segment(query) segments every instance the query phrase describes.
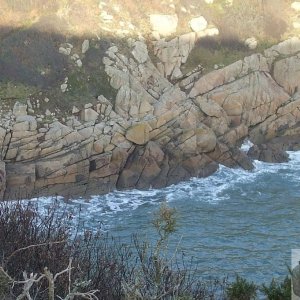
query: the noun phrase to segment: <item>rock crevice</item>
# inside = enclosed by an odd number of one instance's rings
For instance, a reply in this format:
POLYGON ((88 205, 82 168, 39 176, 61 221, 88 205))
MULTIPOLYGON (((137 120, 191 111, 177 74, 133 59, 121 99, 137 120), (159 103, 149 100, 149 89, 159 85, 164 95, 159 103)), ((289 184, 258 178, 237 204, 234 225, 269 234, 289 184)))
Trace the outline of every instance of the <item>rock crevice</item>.
POLYGON ((103 62, 112 87, 118 91, 114 105, 101 95, 95 103, 87 104, 62 121, 55 120, 48 123, 39 123, 36 116, 28 114, 27 105, 17 102, 14 107, 11 121, 0 126, 0 147, 1 151, 0 174, 0 197, 6 199, 24 198, 55 194, 72 197, 80 195, 105 193, 116 189, 162 187, 195 176, 208 176, 217 170, 219 163, 231 167, 253 168, 250 158, 239 148, 246 138, 255 144, 249 153, 252 158, 268 161, 285 161, 287 158, 283 151, 297 148, 297 138, 300 134, 300 80, 300 39, 293 38, 270 48, 262 54, 254 54, 228 66, 203 75, 199 70, 187 76, 183 75, 181 69, 195 43, 195 33, 190 33, 167 42, 163 40, 155 41, 154 48, 159 62, 155 64, 151 61, 146 44, 142 41, 131 41, 131 50, 127 57, 120 53, 116 46, 109 48, 103 62))

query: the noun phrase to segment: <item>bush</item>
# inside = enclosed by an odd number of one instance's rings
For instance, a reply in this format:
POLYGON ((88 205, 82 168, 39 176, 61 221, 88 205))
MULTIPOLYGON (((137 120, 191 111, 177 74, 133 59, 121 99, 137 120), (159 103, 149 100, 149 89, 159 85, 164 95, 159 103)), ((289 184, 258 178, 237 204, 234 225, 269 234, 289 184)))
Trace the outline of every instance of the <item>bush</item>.
POLYGON ((54 299, 54 294, 56 298, 71 299, 69 295, 77 295, 75 299, 84 299, 83 295, 89 295, 90 299, 175 299, 206 299, 215 294, 224 294, 226 281, 202 281, 195 275, 197 271, 192 265, 192 261, 188 265, 181 256, 175 255, 170 259, 165 256, 165 248, 161 247, 175 227, 174 210, 163 205, 155 220, 160 238, 153 246, 147 242, 143 241, 136 235, 132 237, 132 243, 124 244, 119 240, 99 232, 95 233, 78 228, 76 233, 72 216, 62 205, 55 201, 43 214, 36 203, 0 203, 0 255, 3 259, 0 264, 3 268, 4 280, 0 279, 0 292, 5 295, 0 299, 9 299, 8 294, 12 295, 14 299, 23 293, 25 288, 24 281, 32 283, 28 291, 32 299, 54 299))
POLYGON ((241 277, 237 275, 236 280, 235 282, 231 283, 231 284, 227 289, 227 295, 230 300, 247 300, 256 299, 257 293, 257 287, 253 282, 249 282, 244 278, 241 277))
MULTIPOLYGON (((15 281, 19 281, 23 280, 23 272, 34 273, 41 273, 46 266, 55 273, 61 272, 61 268, 67 266, 72 252, 72 245, 69 240, 71 233, 70 225, 69 223, 71 216, 67 215, 67 211, 62 211, 58 214, 58 203, 54 202, 52 206, 46 211, 44 215, 40 214, 37 204, 5 203, 0 203, 0 256, 2 260, 1 264, 4 269, 15 281)), ((67 279, 61 279, 57 285, 57 290, 60 291, 65 289, 67 283, 67 279)), ((21 292, 16 285, 15 290, 16 293, 21 292)), ((40 292, 42 296, 45 293, 40 292)))
POLYGON ((287 300, 291 299, 291 279, 287 276, 281 284, 277 282, 273 279, 269 286, 263 284, 261 289, 262 293, 266 295, 268 300, 287 300))
MULTIPOLYGON (((33 285, 27 285, 29 295, 33 299, 53 299, 130 300, 192 300, 222 300, 226 299, 235 300, 246 300, 255 299, 257 288, 255 284, 237 276, 235 281, 229 285, 226 278, 220 280, 216 279, 202 280, 200 276, 200 272, 194 265, 193 260, 187 261, 177 252, 169 259, 167 245, 169 235, 173 233, 176 228, 176 210, 163 203, 155 215, 153 222, 158 234, 158 239, 153 245, 141 239, 138 235, 133 235, 131 243, 126 244, 117 239, 102 233, 87 231, 78 226, 74 228, 73 214, 69 212, 58 201, 54 201, 47 210, 42 211, 36 202, 22 203, 0 203, 0 299, 12 300, 23 294, 26 289, 25 281, 33 285)), ((261 291, 271 300, 281 300, 290 299, 290 279, 286 278, 283 283, 278 284, 273 280, 269 286, 262 285, 261 291)))

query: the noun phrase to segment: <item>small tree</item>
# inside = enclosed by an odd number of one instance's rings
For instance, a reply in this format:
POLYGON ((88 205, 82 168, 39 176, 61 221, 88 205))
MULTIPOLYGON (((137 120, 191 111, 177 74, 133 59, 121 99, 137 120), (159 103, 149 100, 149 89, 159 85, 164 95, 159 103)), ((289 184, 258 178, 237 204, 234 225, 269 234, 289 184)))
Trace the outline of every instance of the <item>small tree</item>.
POLYGON ((159 251, 160 248, 162 244, 166 242, 171 234, 175 232, 177 224, 177 212, 175 208, 172 208, 168 206, 166 202, 163 202, 160 207, 158 211, 154 214, 154 218, 152 222, 154 227, 156 230, 159 236, 159 238, 157 242, 157 250, 159 251))

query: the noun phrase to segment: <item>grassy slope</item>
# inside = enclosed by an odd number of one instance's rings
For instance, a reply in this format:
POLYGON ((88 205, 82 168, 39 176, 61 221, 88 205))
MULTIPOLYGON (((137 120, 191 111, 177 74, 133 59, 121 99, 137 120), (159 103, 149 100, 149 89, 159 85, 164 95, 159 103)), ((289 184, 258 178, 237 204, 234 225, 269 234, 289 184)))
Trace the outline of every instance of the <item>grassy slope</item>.
POLYGON ((149 1, 127 0, 100 1, 90 0, 0 0, 0 7, 2 11, 0 18, 0 96, 2 108, 11 106, 16 99, 23 101, 30 98, 35 108, 35 113, 44 113, 47 108, 61 115, 70 111, 73 105, 79 106, 93 101, 100 93, 113 100, 116 92, 109 86, 102 61, 105 52, 112 42, 123 47, 128 36, 137 37, 140 33, 147 38, 151 31, 149 25, 149 14, 154 13, 170 14, 177 13, 179 20, 177 35, 191 31, 187 23, 192 18, 203 14, 210 24, 219 27, 220 35, 212 40, 200 40, 191 54, 187 63, 183 68, 183 72, 188 72, 200 64, 204 66, 207 73, 217 64, 227 65, 245 56, 263 49, 295 33, 291 28, 289 20, 291 18, 290 1, 282 0, 234 0, 232 5, 228 5, 228 0, 216 0, 210 5, 198 0, 155 0, 149 1), (71 58, 58 53, 59 46, 67 41, 73 45, 72 54, 77 53, 84 64, 82 68, 77 67, 71 58), (253 35, 259 39, 258 49, 252 52, 243 45, 243 40, 253 35), (90 50, 85 54, 81 54, 81 44, 87 37, 90 41, 90 50), (68 76, 69 91, 61 93, 60 86, 68 76), (113 21, 105 21, 99 16, 105 12, 113 17, 113 21), (47 103, 42 100, 46 97, 51 100, 47 103), (35 104, 38 99, 40 103, 40 109, 35 104))

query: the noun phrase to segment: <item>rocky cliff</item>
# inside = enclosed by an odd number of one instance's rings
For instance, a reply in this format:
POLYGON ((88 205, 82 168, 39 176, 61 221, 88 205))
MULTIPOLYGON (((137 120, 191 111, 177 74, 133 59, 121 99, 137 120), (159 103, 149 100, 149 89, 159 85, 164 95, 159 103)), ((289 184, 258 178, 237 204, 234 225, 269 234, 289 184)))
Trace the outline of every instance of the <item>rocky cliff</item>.
POLYGON ((262 54, 254 54, 225 67, 203 74, 200 67, 183 76, 181 69, 194 45, 197 38, 195 31, 167 41, 163 39, 154 42, 154 56, 149 57, 148 46, 142 39, 129 39, 126 54, 115 45, 108 49, 103 61, 110 84, 116 91, 114 102, 100 95, 93 103, 85 104, 83 109, 73 108, 73 114, 58 120, 41 121, 37 116, 31 113, 27 103, 16 102, 12 110, 2 117, 0 132, 1 164, 1 190, 3 199, 33 197, 43 195, 57 195, 71 196, 105 193, 115 189, 162 187, 196 176, 208 176, 217 170, 219 164, 232 167, 252 168, 251 159, 239 149, 245 139, 249 139, 255 146, 249 150, 253 157, 269 161, 287 159, 281 151, 296 146, 300 128, 300 38, 291 38, 268 49, 262 54))
POLYGON ((299 149, 300 94, 299 90, 300 80, 300 2, 285 0, 158 0, 149 1, 129 0, 51 0, 0 0, 0 117, 0 199, 26 198, 47 195, 61 195, 69 197, 105 193, 115 189, 162 187, 196 176, 208 176, 217 170, 219 165, 252 169, 252 158, 271 162, 287 161, 288 157, 284 150, 299 149), (239 149, 244 140, 249 140, 254 144, 247 154, 239 149))

